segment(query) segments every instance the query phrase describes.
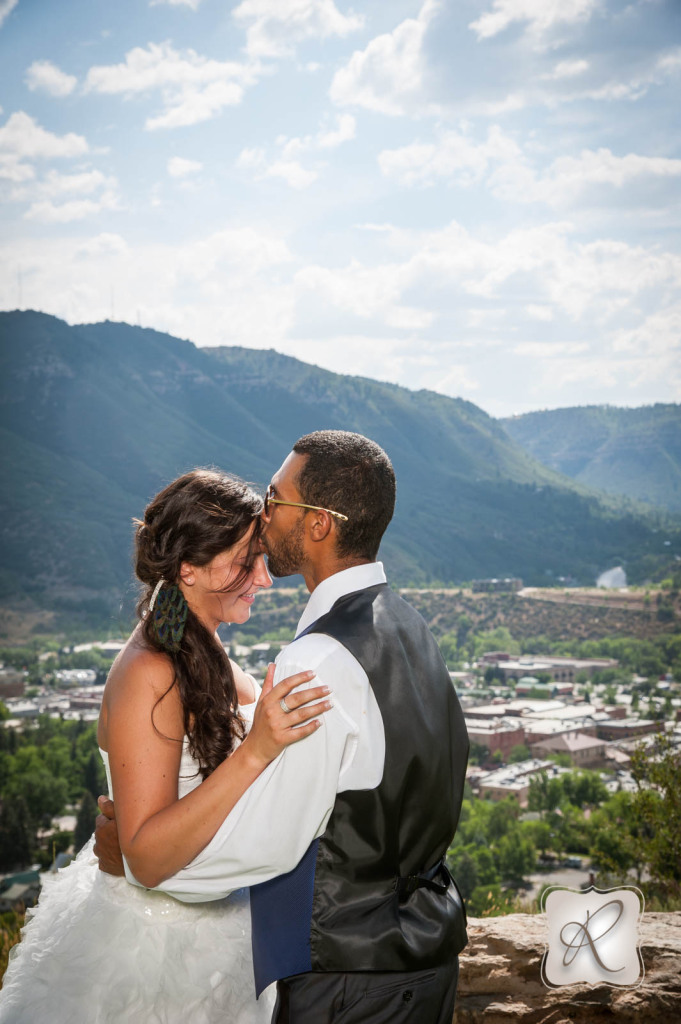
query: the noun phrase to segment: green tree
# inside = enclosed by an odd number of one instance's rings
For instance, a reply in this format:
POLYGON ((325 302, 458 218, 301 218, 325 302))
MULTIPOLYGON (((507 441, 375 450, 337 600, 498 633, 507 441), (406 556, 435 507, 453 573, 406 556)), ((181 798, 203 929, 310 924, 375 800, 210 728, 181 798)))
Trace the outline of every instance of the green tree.
POLYGON ((651 875, 664 889, 678 891, 681 887, 681 755, 673 747, 668 736, 657 735, 651 747, 638 746, 632 755, 631 770, 638 788, 634 798, 634 804, 639 818, 642 823, 646 857, 651 875))
POLYGON ((31 819, 36 826, 44 819, 50 819, 62 812, 67 801, 68 791, 66 780, 55 777, 45 768, 31 770, 28 773, 13 777, 7 788, 7 796, 9 801, 20 799, 24 801, 31 819))
POLYGON ((575 807, 582 808, 586 806, 594 807, 599 805, 608 798, 608 792, 605 784, 598 773, 591 771, 584 770, 565 774, 561 777, 561 786, 566 800, 575 807))
POLYGON ((484 652, 497 651, 503 651, 510 654, 518 655, 522 652, 519 643, 505 626, 500 626, 491 630, 478 633, 473 637, 473 658, 479 658, 484 652))
POLYGON ((448 861, 449 868, 456 881, 464 900, 469 900, 478 883, 478 874, 475 856, 467 848, 460 848, 448 861))
POLYGON ((549 778, 546 771, 542 771, 539 775, 530 779, 528 799, 528 806, 530 811, 538 811, 542 813, 555 810, 558 806, 563 796, 562 786, 559 779, 555 777, 549 778))
POLYGON ((511 912, 513 907, 513 897, 503 893, 499 882, 489 885, 478 885, 472 894, 468 906, 468 911, 472 916, 483 917, 499 916, 511 912))
POLYGON ((101 758, 98 753, 91 751, 84 768, 83 779, 86 788, 96 800, 99 795, 107 791, 106 778, 101 758))
POLYGON ((500 838, 495 847, 495 852, 500 874, 503 880, 511 882, 517 885, 522 882, 524 875, 532 871, 536 864, 536 850, 532 841, 528 836, 523 836, 516 827, 500 838))
POLYGON ((489 815, 487 826, 487 838, 492 841, 502 838, 513 829, 517 821, 519 813, 519 806, 515 797, 509 797, 501 801, 495 802, 489 815))
POLYGON ((551 828, 547 822, 539 820, 540 821, 531 821, 522 823, 522 830, 528 834, 534 845, 544 855, 551 845, 551 828))
POLYGON ((469 759, 469 764, 474 765, 483 765, 490 759, 490 753, 487 747, 483 744, 473 742, 470 744, 469 759))
POLYGON ((479 884, 485 885, 489 885, 497 883, 499 879, 494 857, 490 848, 486 846, 476 848, 474 855, 479 884))
POLYGON ((616 794, 598 811, 591 818, 591 833, 592 837, 590 855, 599 867, 616 877, 624 878, 631 869, 635 869, 639 882, 645 862, 644 839, 642 831, 642 823, 639 818, 632 793, 621 792, 616 794))
POLYGON ((457 638, 456 634, 449 632, 439 638, 438 643, 443 657, 447 665, 451 668, 458 665, 460 656, 459 654, 457 638))
POLYGON ((0 870, 9 871, 17 867, 25 867, 31 862, 31 849, 34 838, 27 808, 23 798, 19 797, 4 801, 0 810, 0 870))
POLYGON ((76 851, 80 850, 90 838, 94 830, 95 820, 98 813, 97 805, 94 798, 90 792, 86 790, 83 795, 78 812, 74 837, 74 847, 76 851))

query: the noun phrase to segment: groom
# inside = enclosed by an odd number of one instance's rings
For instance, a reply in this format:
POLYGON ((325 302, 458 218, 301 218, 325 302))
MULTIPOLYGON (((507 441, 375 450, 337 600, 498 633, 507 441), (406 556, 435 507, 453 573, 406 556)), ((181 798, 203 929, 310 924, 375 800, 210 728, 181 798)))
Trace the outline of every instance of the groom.
POLYGON ((335 708, 322 718, 323 726, 304 742, 287 747, 244 795, 205 850, 187 867, 160 887, 181 899, 205 899, 207 893, 250 884, 254 965, 258 994, 275 979, 279 986, 273 1024, 356 1024, 412 1021, 421 1024, 451 1024, 458 972, 457 955, 466 943, 464 910, 442 860, 457 828, 469 745, 460 706, 435 641, 421 617, 389 588, 376 555, 394 509, 395 479, 389 459, 379 446, 361 435, 340 431, 320 431, 301 438, 272 480, 265 499, 263 541, 272 575, 303 574, 311 596, 293 641, 278 657, 276 681, 307 668, 334 691, 335 708))

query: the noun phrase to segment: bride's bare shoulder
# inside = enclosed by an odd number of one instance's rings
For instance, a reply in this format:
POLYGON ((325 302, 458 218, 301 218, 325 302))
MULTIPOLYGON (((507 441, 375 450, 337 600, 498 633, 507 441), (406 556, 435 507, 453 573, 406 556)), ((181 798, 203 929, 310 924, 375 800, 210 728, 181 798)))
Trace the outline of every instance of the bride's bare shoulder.
POLYGON ((178 690, 174 685, 175 673, 169 657, 151 649, 143 643, 141 632, 138 626, 112 665, 104 690, 98 727, 98 744, 105 750, 109 750, 110 726, 116 722, 127 731, 134 724, 136 728, 161 729, 166 736, 183 736, 182 708, 178 690))
POLYGON ((132 689, 136 690, 141 689, 151 691, 155 700, 169 689, 174 679, 174 670, 170 658, 161 652, 149 648, 144 642, 139 625, 133 632, 128 641, 115 660, 110 671, 105 688, 105 698, 110 698, 125 694, 132 689))

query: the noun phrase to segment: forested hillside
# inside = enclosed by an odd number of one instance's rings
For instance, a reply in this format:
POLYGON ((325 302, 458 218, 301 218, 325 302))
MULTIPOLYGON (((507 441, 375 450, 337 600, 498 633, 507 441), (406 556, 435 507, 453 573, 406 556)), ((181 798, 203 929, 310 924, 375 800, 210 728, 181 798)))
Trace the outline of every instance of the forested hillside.
POLYGON ((647 502, 677 512, 681 512, 681 404, 657 404, 652 406, 630 409, 607 406, 589 406, 534 412, 500 421, 512 438, 518 442, 532 455, 547 466, 578 481, 611 493, 647 502))
POLYGON ((391 454, 398 477, 398 508, 382 551, 393 579, 400 583, 457 582, 481 576, 514 575, 540 585, 565 575, 587 584, 613 564, 625 564, 630 580, 643 579, 673 557, 680 536, 634 510, 605 502, 534 460, 494 420, 469 402, 326 371, 270 351, 233 348, 205 349, 158 332, 110 322, 73 327, 44 313, 0 313, 1 420, 3 473, 0 594, 11 605, 25 594, 34 602, 91 610, 96 597, 110 607, 132 592, 130 568, 131 520, 162 485, 191 466, 215 464, 264 486, 299 434, 325 427, 358 430, 376 439, 391 454))

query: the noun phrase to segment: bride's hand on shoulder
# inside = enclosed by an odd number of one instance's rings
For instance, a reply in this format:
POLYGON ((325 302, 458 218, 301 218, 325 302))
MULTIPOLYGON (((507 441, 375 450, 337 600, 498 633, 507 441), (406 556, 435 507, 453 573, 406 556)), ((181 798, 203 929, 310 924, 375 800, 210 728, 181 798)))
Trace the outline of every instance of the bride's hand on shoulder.
POLYGON ((333 701, 329 699, 330 689, 323 685, 293 692, 298 687, 314 678, 315 673, 311 671, 300 672, 286 678, 274 686, 275 665, 270 663, 260 697, 255 710, 252 728, 244 741, 251 754, 269 765, 286 747, 303 739, 317 730, 321 724, 318 716, 333 708, 333 701))

